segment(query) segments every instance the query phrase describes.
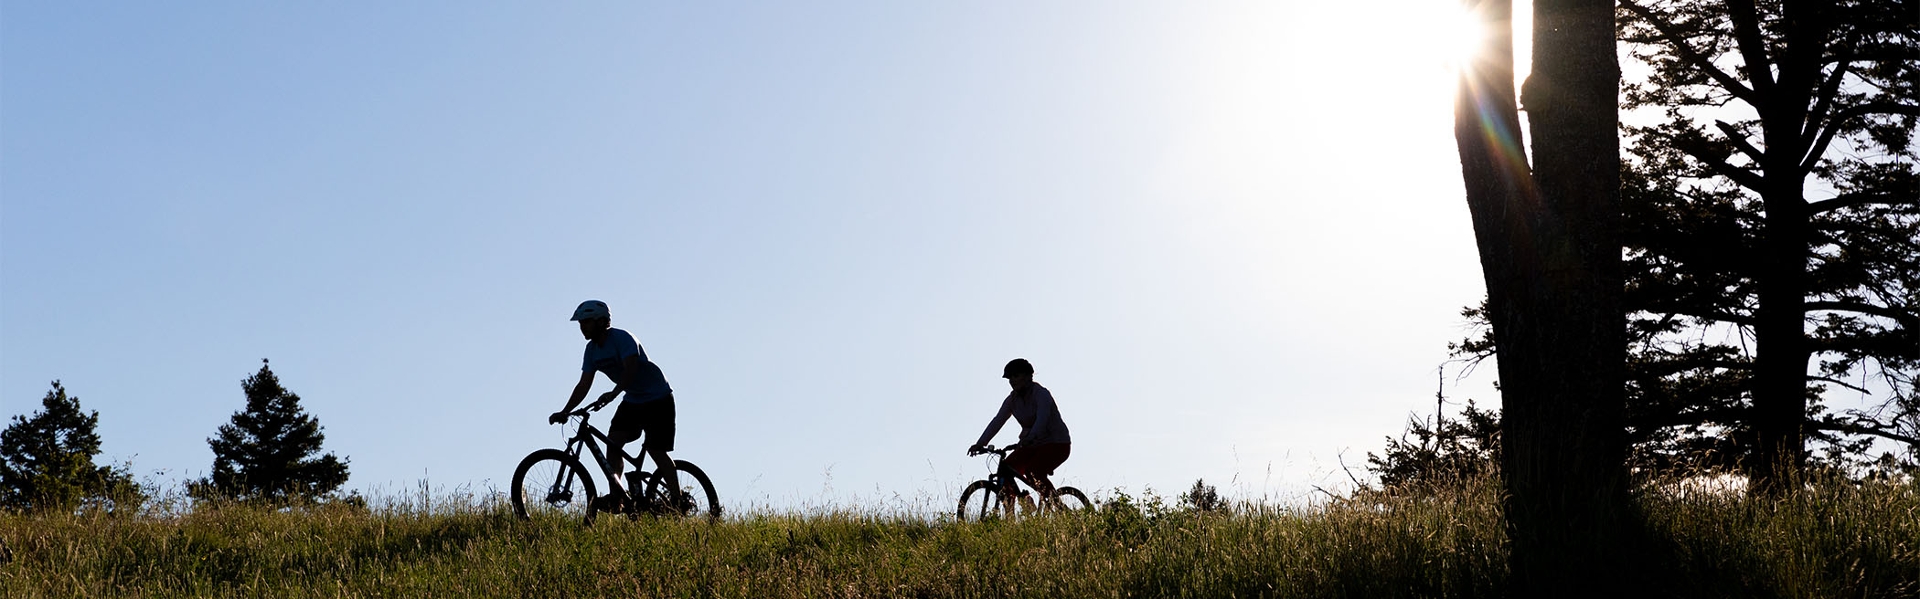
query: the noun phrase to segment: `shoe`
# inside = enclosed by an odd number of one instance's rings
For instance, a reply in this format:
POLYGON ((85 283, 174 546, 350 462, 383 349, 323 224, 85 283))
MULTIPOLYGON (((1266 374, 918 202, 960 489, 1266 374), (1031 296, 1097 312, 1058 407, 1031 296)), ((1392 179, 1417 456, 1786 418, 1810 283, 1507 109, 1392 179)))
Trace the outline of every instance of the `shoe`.
POLYGON ((623 497, 611 494, 598 497, 591 502, 595 510, 610 513, 619 513, 624 511, 626 503, 623 497))

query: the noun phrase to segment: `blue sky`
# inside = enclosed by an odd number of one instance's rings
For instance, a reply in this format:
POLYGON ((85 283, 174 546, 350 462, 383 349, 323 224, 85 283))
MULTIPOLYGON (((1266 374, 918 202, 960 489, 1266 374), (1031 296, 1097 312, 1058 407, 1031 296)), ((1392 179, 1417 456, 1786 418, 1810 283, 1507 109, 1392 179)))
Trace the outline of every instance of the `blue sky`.
MULTIPOLYGON (((679 396, 679 457, 703 464, 726 499, 781 507, 891 497, 943 500, 985 467, 963 453, 1005 395, 1000 364, 1026 356, 1059 400, 1076 442, 1061 478, 1082 488, 1179 491, 1201 476, 1235 494, 1289 498, 1346 481, 1337 457, 1356 465, 1415 410, 1428 411, 1446 343, 1463 335, 1458 309, 1483 295, 1452 143, 1447 2, 686 3, 0 4, 0 415, 30 413, 56 378, 100 416, 105 455, 161 482, 203 475, 212 460, 204 440, 244 404, 239 383, 266 359, 325 427, 328 449, 352 459, 350 487, 382 494, 416 486, 502 488, 520 456, 561 439, 545 422, 575 381, 582 341, 567 317, 580 299, 603 299, 664 370, 679 396)), ((1460 391, 1488 400, 1489 367, 1460 391)))

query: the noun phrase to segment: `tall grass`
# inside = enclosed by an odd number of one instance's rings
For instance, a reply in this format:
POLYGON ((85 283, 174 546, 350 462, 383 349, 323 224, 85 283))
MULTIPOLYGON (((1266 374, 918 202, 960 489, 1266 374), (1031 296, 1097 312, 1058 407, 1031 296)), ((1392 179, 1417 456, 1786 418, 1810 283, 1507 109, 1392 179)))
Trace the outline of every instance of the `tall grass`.
MULTIPOLYGON (((12 561, 0 566, 0 590, 8 597, 192 596, 238 597, 441 596, 851 597, 1489 597, 1501 595, 1505 576, 1504 534, 1494 485, 1484 483, 1417 496, 1338 500, 1311 506, 1241 506, 1227 512, 1190 511, 1121 495, 1090 513, 1007 522, 970 523, 843 510, 805 514, 757 513, 718 522, 606 518, 591 528, 560 520, 517 521, 497 501, 395 502, 369 509, 340 505, 276 510, 253 506, 201 506, 133 514, 0 515, 0 536, 12 550, 12 561)), ((1737 494, 1664 490, 1643 493, 1654 568, 1622 576, 1644 576, 1673 596, 1890 597, 1920 595, 1920 495, 1912 484, 1828 485, 1779 501, 1740 498, 1737 494)))

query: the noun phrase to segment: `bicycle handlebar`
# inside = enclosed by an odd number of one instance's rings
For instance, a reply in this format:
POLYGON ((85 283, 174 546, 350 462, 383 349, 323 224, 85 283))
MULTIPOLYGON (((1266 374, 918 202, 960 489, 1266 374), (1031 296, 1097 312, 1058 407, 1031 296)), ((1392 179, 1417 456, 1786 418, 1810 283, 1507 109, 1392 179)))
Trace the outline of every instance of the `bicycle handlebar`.
POLYGON ((996 448, 992 445, 981 446, 980 451, 976 452, 970 452, 970 455, 983 455, 991 453, 1004 458, 1006 454, 1018 448, 1018 443, 1004 447, 996 448))
POLYGON ((587 418, 591 413, 602 409, 611 402, 594 401, 567 413, 568 417, 579 417, 583 419, 587 418))

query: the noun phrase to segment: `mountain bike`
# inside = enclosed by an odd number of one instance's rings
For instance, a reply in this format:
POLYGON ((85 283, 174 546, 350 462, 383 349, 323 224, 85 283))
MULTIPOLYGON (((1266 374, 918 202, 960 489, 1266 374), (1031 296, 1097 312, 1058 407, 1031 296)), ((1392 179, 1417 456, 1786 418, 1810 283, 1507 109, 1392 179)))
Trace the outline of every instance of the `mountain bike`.
POLYGON ((597 403, 568 413, 569 418, 580 417, 579 428, 563 447, 536 450, 521 461, 513 474, 510 497, 515 516, 526 520, 536 515, 578 518, 590 526, 599 512, 614 508, 596 493, 596 484, 581 460, 584 451, 600 467, 602 478, 613 481, 612 460, 629 460, 634 468, 624 476, 627 483, 623 512, 631 518, 646 514, 677 516, 703 516, 711 521, 720 518, 721 508, 714 487, 705 473, 697 466, 684 460, 674 460, 672 465, 661 464, 652 474, 643 469, 644 454, 629 457, 622 451, 610 456, 602 449, 608 437, 588 422, 589 414, 605 404, 597 403), (669 468, 678 472, 681 489, 668 489, 665 480, 669 468))
POLYGON ((996 449, 989 445, 979 454, 995 456, 988 460, 988 477, 973 482, 965 488, 959 501, 957 516, 962 521, 979 521, 1001 515, 1011 518, 1018 514, 1035 515, 1053 512, 1069 512, 1089 509, 1092 504, 1083 492, 1071 486, 1056 486, 1052 494, 1041 497, 1037 506, 1027 490, 1016 488, 1016 493, 1007 493, 1006 480, 998 473, 998 464, 1018 445, 996 449))

